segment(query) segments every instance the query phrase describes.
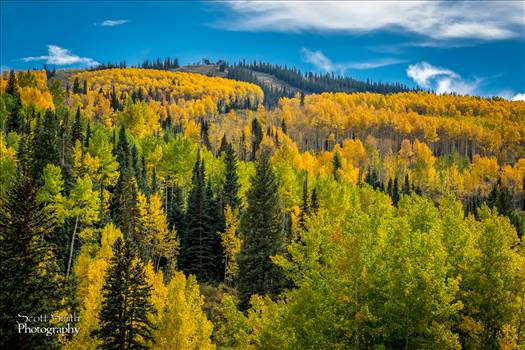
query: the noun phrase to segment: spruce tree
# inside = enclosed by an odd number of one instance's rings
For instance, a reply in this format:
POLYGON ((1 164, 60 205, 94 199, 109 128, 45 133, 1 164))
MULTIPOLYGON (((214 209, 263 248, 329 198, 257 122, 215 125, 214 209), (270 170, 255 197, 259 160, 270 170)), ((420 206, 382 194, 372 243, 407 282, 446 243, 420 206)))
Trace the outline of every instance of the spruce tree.
POLYGON ((22 111, 22 103, 18 88, 15 81, 15 85, 12 92, 13 96, 13 106, 10 111, 7 122, 6 129, 7 132, 13 131, 17 132, 21 130, 23 122, 22 111))
POLYGON ((212 230, 212 220, 210 217, 209 202, 206 191, 205 182, 205 171, 204 162, 201 162, 199 151, 193 171, 192 182, 192 187, 188 197, 187 210, 185 220, 186 226, 182 242, 181 259, 182 266, 186 273, 195 275, 200 282, 205 282, 214 281, 216 269, 215 242, 215 236, 212 230))
POLYGON ((252 159, 256 159, 256 153, 258 150, 262 142, 263 136, 263 131, 260 123, 258 119, 254 118, 252 122, 252 133, 253 137, 252 142, 252 156, 251 154, 252 159))
POLYGON ((77 109, 75 116, 75 119, 72 130, 72 142, 74 146, 76 142, 78 139, 82 144, 84 139, 82 124, 81 121, 80 105, 77 109))
POLYGON ((305 224, 306 218, 309 214, 310 210, 309 200, 308 181, 308 173, 303 184, 303 190, 302 197, 301 210, 299 218, 299 224, 302 229, 306 229, 306 225, 305 224))
POLYGON ((399 201, 400 197, 399 187, 397 177, 394 180, 393 184, 392 193, 392 200, 394 205, 397 206, 397 205, 399 201))
POLYGON ((410 181, 408 173, 405 175, 405 179, 402 191, 403 194, 408 195, 410 194, 411 190, 410 185, 410 181))
POLYGON ((40 179, 44 167, 48 164, 60 165, 60 152, 59 148, 61 143, 60 140, 60 127, 58 119, 55 113, 47 109, 42 120, 39 118, 36 124, 32 150, 33 168, 33 178, 40 179))
POLYGON ((225 165, 225 179, 222 196, 223 206, 229 205, 233 210, 237 209, 240 205, 239 192, 240 185, 237 171, 238 161, 237 157, 233 148, 231 144, 227 144, 226 148, 225 159, 224 157, 225 165))
POLYGON ((256 174, 251 180, 251 187, 247 194, 248 205, 241 219, 240 229, 242 242, 241 249, 238 259, 239 268, 238 279, 238 289, 241 308, 247 309, 251 294, 268 294, 275 297, 282 289, 285 282, 282 270, 271 261, 270 257, 282 252, 284 235, 283 224, 283 214, 279 203, 277 181, 270 162, 269 155, 264 153, 256 163, 256 174))
POLYGON ((340 179, 339 178, 338 171, 342 166, 342 162, 340 153, 337 151, 336 151, 333 158, 333 175, 336 180, 340 179))
POLYGON ((318 212, 319 208, 319 201, 316 188, 314 188, 311 195, 310 205, 311 211, 314 215, 315 214, 318 212))
POLYGON ((221 140, 221 141, 217 156, 220 157, 223 153, 227 151, 227 148, 229 144, 226 137, 226 134, 224 134, 221 140))
POLYGON ((8 94, 9 94, 14 97, 19 93, 18 89, 18 85, 15 72, 13 71, 15 70, 11 70, 9 74, 8 82, 7 83, 5 92, 8 94))
POLYGON ((80 94, 82 91, 80 87, 79 79, 77 78, 75 78, 72 89, 73 93, 78 94, 80 94))
MULTIPOLYGON (((4 201, 0 201, 0 274, 2 278, 2 286, 0 290, 0 349, 44 349, 58 348, 57 338, 46 336, 47 334, 18 332, 17 321, 24 324, 24 320, 16 316, 20 314, 31 316, 47 315, 60 308, 60 303, 63 298, 63 280, 56 262, 55 247, 49 243, 49 238, 53 234, 56 223, 54 217, 44 204, 37 200, 37 188, 33 180, 27 177, 19 170, 16 182, 11 188, 4 201)), ((46 321, 26 323, 28 327, 49 326, 46 321)))
POLYGON ((148 285, 145 279, 144 264, 132 252, 132 248, 119 237, 113 245, 113 256, 107 271, 102 292, 103 298, 99 315, 99 322, 100 328, 94 331, 94 335, 102 340, 101 349, 148 349, 149 342, 153 340, 152 333, 153 328, 149 315, 154 313, 154 308, 150 300, 151 296, 151 285, 148 285))

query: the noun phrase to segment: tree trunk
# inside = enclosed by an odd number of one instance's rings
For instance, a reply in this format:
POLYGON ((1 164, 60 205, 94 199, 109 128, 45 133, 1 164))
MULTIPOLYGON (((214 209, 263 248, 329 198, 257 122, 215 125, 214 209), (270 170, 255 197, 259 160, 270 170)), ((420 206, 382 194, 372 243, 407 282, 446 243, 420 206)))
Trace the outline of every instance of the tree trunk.
POLYGON ((68 263, 66 275, 66 278, 68 278, 70 273, 72 261, 74 245, 74 242, 77 228, 78 226, 79 216, 77 213, 74 229, 73 234, 71 240, 70 250, 68 263))

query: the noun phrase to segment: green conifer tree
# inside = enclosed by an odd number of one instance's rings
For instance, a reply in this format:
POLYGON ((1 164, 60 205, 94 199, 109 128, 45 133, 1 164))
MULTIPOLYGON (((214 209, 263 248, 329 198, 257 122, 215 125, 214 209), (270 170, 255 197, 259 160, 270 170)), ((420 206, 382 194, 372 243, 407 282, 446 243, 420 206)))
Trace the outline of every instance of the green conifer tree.
POLYGON ((225 165, 225 179, 222 196, 223 206, 229 205, 233 210, 239 208, 240 204, 239 193, 239 189, 240 185, 237 171, 238 161, 237 157, 233 148, 231 144, 227 144, 226 148, 225 159, 224 157, 225 165))
POLYGON ((150 300, 151 296, 151 285, 148 285, 145 279, 144 264, 132 252, 132 248, 119 237, 113 245, 113 256, 107 271, 102 292, 103 299, 99 316, 99 322, 100 328, 94 331, 94 335, 102 340, 101 349, 147 349, 153 340, 152 332, 154 328, 149 315, 154 313, 154 308, 150 300))
POLYGON ((265 153, 256 163, 256 173, 251 182, 251 187, 247 194, 248 205, 241 219, 240 229, 242 242, 241 249, 238 259, 239 268, 238 279, 238 289, 241 308, 246 309, 252 294, 268 294, 274 297, 281 291, 285 283, 281 269, 272 262, 270 257, 282 252, 284 235, 283 224, 283 214, 279 203, 277 181, 270 162, 269 155, 265 153))
MULTIPOLYGON (((53 234, 56 222, 52 214, 45 205, 37 200, 37 190, 34 181, 19 171, 16 182, 11 188, 5 201, 0 201, 0 274, 2 278, 2 288, 0 288, 0 349, 45 349, 58 348, 57 338, 48 336, 44 333, 27 333, 23 330, 19 334, 17 322, 24 324, 25 319, 16 316, 20 314, 30 316, 47 315, 56 310, 63 297, 63 280, 56 262, 55 247, 47 240, 53 234)), ((27 327, 49 326, 49 322, 42 321, 27 323, 27 327)))

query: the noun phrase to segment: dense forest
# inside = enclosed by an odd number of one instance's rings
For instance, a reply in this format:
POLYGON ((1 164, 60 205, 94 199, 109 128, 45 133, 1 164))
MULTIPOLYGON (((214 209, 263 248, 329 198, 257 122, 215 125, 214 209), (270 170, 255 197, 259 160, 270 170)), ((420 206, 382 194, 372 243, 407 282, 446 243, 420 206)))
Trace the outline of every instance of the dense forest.
MULTIPOLYGON (((358 82, 349 78, 302 74, 294 69, 257 63, 235 65, 226 79, 170 70, 179 65, 176 60, 150 61, 141 68, 127 68, 125 63, 74 73, 66 83, 55 80, 56 70, 5 72, 0 80, 0 248, 0 349, 523 349, 525 345, 525 250, 522 242, 525 222, 525 102, 409 91, 405 86, 358 82), (78 334, 19 333, 16 324, 18 313, 78 315, 78 334), (271 104, 250 70, 271 74, 301 91, 276 91, 271 104)), ((49 322, 35 320, 31 326, 50 327, 49 322)), ((62 327, 67 321, 53 317, 53 326, 62 327)))

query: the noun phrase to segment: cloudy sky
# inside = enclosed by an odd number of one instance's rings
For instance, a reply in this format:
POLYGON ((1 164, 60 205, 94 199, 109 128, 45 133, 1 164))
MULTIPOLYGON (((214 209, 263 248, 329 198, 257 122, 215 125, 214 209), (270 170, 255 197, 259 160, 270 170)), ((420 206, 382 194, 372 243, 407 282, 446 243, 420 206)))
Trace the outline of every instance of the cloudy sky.
POLYGON ((417 1, 394 2, 384 1, 321 2, 307 1, 273 2, 269 1, 215 2, 93 2, 39 1, 9 2, 1 1, 0 61, 2 69, 39 68, 45 63, 59 67, 80 67, 124 60, 131 64, 150 58, 170 56, 178 58, 184 65, 205 58, 213 60, 224 59, 231 61, 256 59, 296 67, 304 71, 333 72, 361 79, 394 82, 431 89, 439 93, 454 92, 464 94, 522 99, 525 92, 525 1, 485 1, 481 2, 417 1))

